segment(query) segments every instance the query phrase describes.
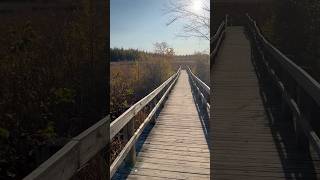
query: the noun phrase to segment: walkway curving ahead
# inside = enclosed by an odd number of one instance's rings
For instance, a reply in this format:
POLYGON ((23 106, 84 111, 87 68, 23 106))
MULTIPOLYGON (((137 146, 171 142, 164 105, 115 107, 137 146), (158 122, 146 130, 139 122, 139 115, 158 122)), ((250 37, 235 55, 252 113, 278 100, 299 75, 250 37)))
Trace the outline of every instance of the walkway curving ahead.
POLYGON ((287 124, 271 127, 269 120, 266 114, 260 94, 258 80, 251 59, 251 49, 250 44, 244 33, 244 27, 227 27, 225 38, 212 70, 211 71, 211 84, 213 88, 213 93, 210 124, 211 138, 213 145, 211 161, 212 170, 211 179, 270 179, 317 179, 317 175, 319 167, 319 159, 312 160, 306 155, 297 151, 295 140, 294 133, 290 132, 287 124))
POLYGON ((129 179, 172 179, 209 179, 210 169, 210 157, 207 143, 193 98, 187 72, 185 70, 181 70, 180 76, 175 86, 169 96, 165 104, 156 121, 156 123, 147 137, 140 151, 137 156, 137 161, 128 178, 129 179))

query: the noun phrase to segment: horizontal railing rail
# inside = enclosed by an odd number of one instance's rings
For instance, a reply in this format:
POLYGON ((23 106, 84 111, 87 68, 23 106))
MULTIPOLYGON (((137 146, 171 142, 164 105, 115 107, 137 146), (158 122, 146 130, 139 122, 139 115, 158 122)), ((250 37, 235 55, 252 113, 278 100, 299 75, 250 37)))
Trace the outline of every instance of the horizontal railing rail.
POLYGON ((252 45, 252 51, 253 61, 257 69, 258 75, 262 82, 263 88, 269 98, 269 106, 273 106, 277 103, 280 108, 279 120, 286 120, 294 123, 296 139, 300 149, 307 152, 309 149, 310 143, 320 157, 320 141, 319 137, 320 131, 320 123, 319 119, 320 115, 320 84, 304 70, 287 57, 269 42, 266 39, 262 34, 255 20, 253 20, 247 13, 248 21, 247 29, 249 32, 252 45))
POLYGON ((228 15, 226 15, 225 19, 222 21, 214 36, 212 37, 211 41, 211 45, 213 48, 212 52, 210 53, 211 59, 210 67, 211 65, 211 68, 213 64, 214 64, 216 56, 217 56, 219 49, 225 37, 225 33, 226 27, 228 23, 228 15))
MULTIPOLYGON (((108 126, 110 121, 110 117, 109 115, 104 118, 80 134, 72 139, 57 152, 53 155, 36 169, 23 179, 26 180, 68 180, 90 161, 93 158, 101 152, 107 145, 109 141, 108 126)), ((105 171, 107 166, 107 163, 100 165, 102 166, 100 171, 104 171, 102 177, 103 179, 107 179, 107 175, 105 171)), ((102 154, 100 158, 103 159, 102 154)))
POLYGON ((208 116, 210 116, 210 87, 207 85, 202 81, 195 75, 193 73, 189 67, 187 67, 187 70, 192 87, 195 91, 201 103, 201 107, 205 109, 207 113, 208 116))
POLYGON ((177 72, 157 88, 149 94, 139 101, 132 106, 115 120, 110 124, 110 139, 112 140, 113 137, 123 129, 126 129, 126 136, 128 140, 126 144, 119 154, 113 162, 110 167, 110 176, 112 177, 125 159, 126 159, 130 166, 134 166, 136 155, 135 148, 135 144, 143 131, 150 121, 154 120, 154 117, 165 101, 169 93, 175 84, 180 74, 181 66, 177 72), (153 101, 155 105, 146 118, 136 131, 134 129, 134 122, 133 117, 146 106, 153 101), (160 92, 164 92, 159 101, 155 97, 162 93, 160 92))

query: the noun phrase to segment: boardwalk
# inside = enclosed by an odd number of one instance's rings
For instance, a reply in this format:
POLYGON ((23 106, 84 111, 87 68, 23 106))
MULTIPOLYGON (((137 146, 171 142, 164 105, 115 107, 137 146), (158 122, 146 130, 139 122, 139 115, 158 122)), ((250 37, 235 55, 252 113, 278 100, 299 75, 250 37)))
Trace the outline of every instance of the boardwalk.
POLYGON ((211 115, 210 123, 214 124, 210 127, 212 141, 213 145, 211 161, 213 179, 316 179, 317 171, 315 167, 319 168, 319 164, 315 165, 310 158, 302 153, 297 152, 296 147, 294 133, 289 131, 289 126, 285 124, 271 127, 260 96, 258 80, 253 66, 251 60, 251 51, 250 44, 245 36, 243 27, 228 27, 226 33, 226 37, 221 47, 219 54, 211 71, 211 83, 213 87, 213 92, 211 115))
POLYGON ((115 137, 123 137, 126 141, 124 146, 110 166, 110 173, 113 179, 186 179, 243 180, 308 179, 313 180, 320 179, 320 140, 319 136, 320 92, 320 84, 265 39, 253 19, 248 15, 247 34, 250 39, 250 43, 242 26, 228 26, 228 17, 221 24, 216 34, 211 42, 214 46, 211 56, 211 80, 211 98, 209 98, 210 88, 206 85, 188 69, 188 73, 180 68, 169 78, 146 96, 134 104, 110 124, 110 137, 106 137, 109 115, 77 136, 25 178, 25 180, 60 179, 69 179, 88 165, 89 161, 94 159, 101 164, 93 173, 98 174, 102 177, 108 177, 103 162, 104 149, 108 142, 115 137), (146 107, 151 111, 138 128, 134 117, 146 107), (209 123, 209 138, 206 128, 202 127, 209 123), (208 111, 210 111, 210 119, 208 123, 208 111), (209 155, 208 139, 211 151, 209 155), (151 123, 156 118, 155 124, 151 123))
POLYGON ((128 178, 129 179, 163 179, 167 178, 178 179, 209 179, 210 167, 209 161, 210 159, 208 146, 206 141, 193 98, 190 85, 188 81, 188 76, 186 71, 182 70, 178 80, 156 121, 156 123, 149 134, 140 152, 138 152, 137 161, 128 178))

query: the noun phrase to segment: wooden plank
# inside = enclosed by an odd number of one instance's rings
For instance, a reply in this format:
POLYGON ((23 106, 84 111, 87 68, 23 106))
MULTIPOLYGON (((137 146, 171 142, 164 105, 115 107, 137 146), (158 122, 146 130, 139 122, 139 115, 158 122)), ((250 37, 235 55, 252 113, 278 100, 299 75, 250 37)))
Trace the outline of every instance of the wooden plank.
POLYGON ((144 171, 133 171, 129 176, 130 179, 131 175, 136 175, 140 177, 147 176, 158 177, 164 179, 180 179, 199 180, 207 180, 210 178, 209 175, 198 174, 186 173, 182 172, 170 171, 154 169, 147 169, 144 171))
MULTIPOLYGON (((209 164, 209 161, 210 157, 208 156, 202 157, 204 156, 196 156, 195 153, 191 154, 191 152, 185 153, 181 152, 181 153, 176 152, 175 154, 167 150, 165 151, 166 152, 157 150, 155 151, 148 151, 148 153, 144 152, 142 152, 146 150, 143 150, 140 154, 139 152, 139 156, 144 157, 155 158, 173 160, 180 161, 197 162, 201 162, 209 164), (186 158, 187 157, 189 158, 186 158)), ((197 154, 199 154, 198 152, 197 154)))

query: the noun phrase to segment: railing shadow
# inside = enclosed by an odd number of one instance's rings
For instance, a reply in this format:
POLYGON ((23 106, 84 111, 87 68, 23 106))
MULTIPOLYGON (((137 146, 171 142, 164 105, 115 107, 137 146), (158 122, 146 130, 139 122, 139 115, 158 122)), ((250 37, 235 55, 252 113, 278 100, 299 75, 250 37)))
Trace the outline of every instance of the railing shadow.
POLYGON ((281 160, 283 170, 285 174, 286 179, 290 180, 293 179, 302 179, 300 180, 308 179, 312 180, 312 179, 316 180, 317 176, 314 165, 313 160, 310 154, 304 152, 300 152, 297 145, 295 141, 295 137, 289 136, 295 133, 294 129, 293 124, 289 123, 279 123, 272 126, 272 133, 278 152, 279 156, 281 160))
POLYGON ((200 121, 205 137, 209 150, 210 149, 209 138, 209 123, 208 125, 209 119, 209 113, 211 112, 207 112, 207 110, 201 107, 201 100, 199 100, 193 87, 190 78, 188 78, 188 80, 191 86, 191 91, 193 98, 194 103, 195 101, 196 108, 198 112, 198 114, 200 121))
MULTIPOLYGON (((132 167, 128 166, 126 162, 124 161, 119 168, 112 178, 112 180, 123 180, 127 179, 131 172, 134 171, 134 167, 132 167)), ((145 128, 141 135, 136 143, 136 156, 138 156, 141 151, 144 144, 151 131, 154 126, 154 124, 153 123, 149 123, 145 128)))
MULTIPOLYGON (((284 119, 280 119, 279 110, 278 108, 273 108, 272 111, 268 105, 268 101, 264 99, 263 102, 265 108, 268 116, 268 120, 273 138, 279 157, 286 180, 306 180, 304 179, 312 180, 317 180, 317 174, 316 174, 314 162, 310 154, 311 153, 304 152, 300 152, 294 135, 295 133, 294 126, 293 122, 288 121, 286 122, 278 122, 284 119)), ((264 95, 264 89, 260 89, 262 98, 264 95)))
MULTIPOLYGON (((252 63, 259 81, 260 94, 264 105, 264 108, 268 117, 268 123, 270 127, 274 142, 278 153, 285 179, 290 180, 303 180, 307 179, 310 180, 314 180, 318 179, 313 157, 308 147, 308 151, 301 151, 296 140, 294 123, 292 118, 285 118, 281 117, 280 112, 281 107, 280 106, 281 93, 275 94, 278 92, 270 92, 271 87, 267 87, 263 84, 263 80, 262 76, 254 56, 255 56, 254 50, 251 48, 252 63), (289 120, 283 120, 285 119, 291 119, 289 120)), ((247 29, 245 32, 246 36, 250 41, 252 46, 253 42, 247 29)), ((272 86, 272 84, 268 84, 268 86, 272 86)))

